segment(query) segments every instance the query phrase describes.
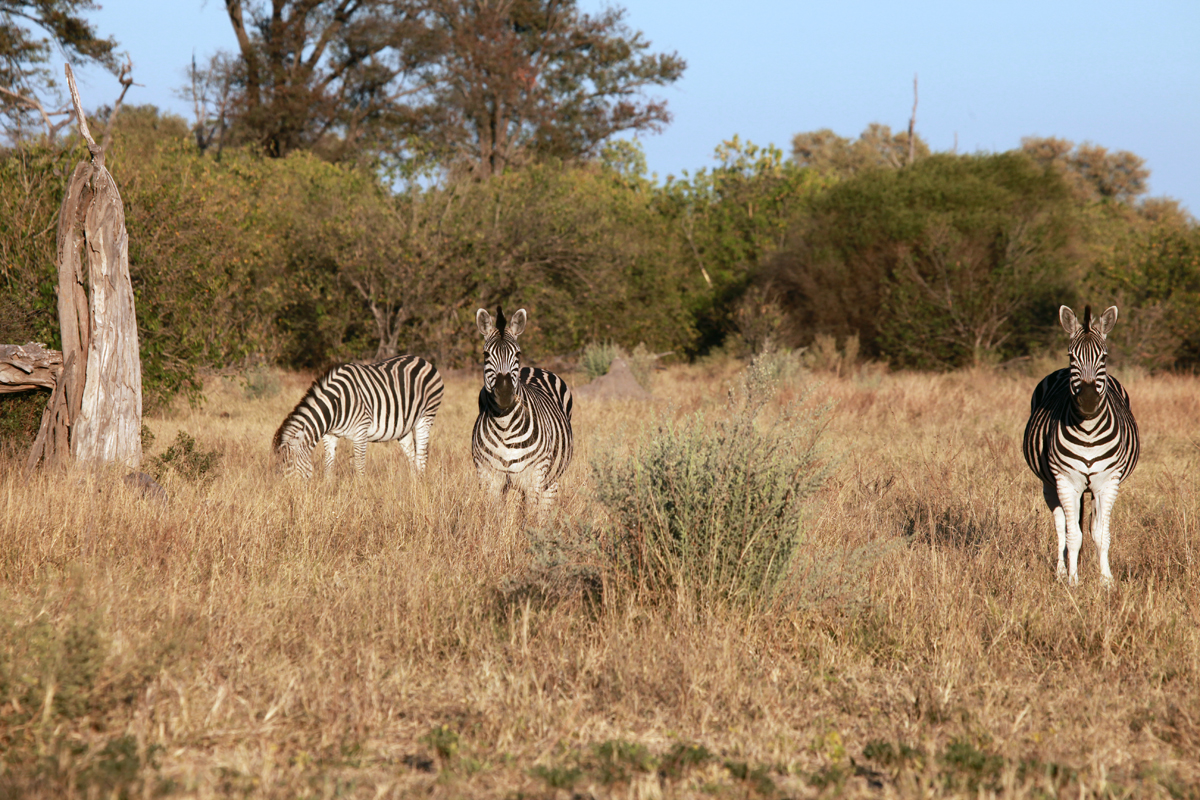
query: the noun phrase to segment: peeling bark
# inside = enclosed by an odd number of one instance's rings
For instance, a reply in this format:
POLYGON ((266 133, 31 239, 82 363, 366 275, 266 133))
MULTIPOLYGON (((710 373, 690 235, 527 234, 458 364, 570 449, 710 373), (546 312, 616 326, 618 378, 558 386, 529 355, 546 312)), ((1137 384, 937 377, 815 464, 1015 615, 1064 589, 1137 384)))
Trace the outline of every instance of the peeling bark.
POLYGON ((33 468, 44 457, 47 464, 56 465, 73 458, 87 464, 120 463, 135 469, 141 462, 141 374, 134 299, 128 268, 128 242, 122 202, 115 183, 104 165, 104 149, 95 143, 89 131, 69 65, 66 71, 81 134, 88 143, 92 161, 78 164, 68 185, 59 216, 57 266, 59 275, 58 304, 63 346, 62 367, 26 467, 33 468), (89 303, 83 261, 87 257, 86 279, 91 290, 89 303))

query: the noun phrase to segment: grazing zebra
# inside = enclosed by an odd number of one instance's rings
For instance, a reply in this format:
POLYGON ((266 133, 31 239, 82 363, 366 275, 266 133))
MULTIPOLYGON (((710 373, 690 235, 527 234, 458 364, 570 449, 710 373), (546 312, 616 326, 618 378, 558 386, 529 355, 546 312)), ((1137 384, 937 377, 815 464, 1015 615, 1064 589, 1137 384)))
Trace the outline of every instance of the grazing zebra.
POLYGON ((573 402, 569 388, 557 375, 539 368, 521 367, 519 362, 520 350, 517 338, 525 329, 527 319, 525 309, 519 310, 507 321, 500 308, 494 321, 484 308, 477 311, 477 326, 484 339, 484 384, 479 396, 479 414, 472 434, 472 454, 481 485, 495 497, 514 487, 522 490, 527 508, 541 514, 548 510, 557 496, 560 478, 571 460, 573 445, 571 418, 573 402))
POLYGON ((417 356, 404 355, 371 364, 344 364, 332 367, 314 383, 275 433, 272 448, 280 467, 288 475, 299 473, 306 481, 312 474, 311 452, 319 440, 325 443, 325 476, 332 472, 338 438, 349 438, 354 444, 354 468, 360 474, 364 472, 367 442, 398 440, 406 456, 419 472, 424 471, 431 429, 443 396, 443 381, 433 364, 417 356))
POLYGON ((1059 311, 1060 322, 1068 334, 1070 366, 1050 374, 1039 383, 1032 396, 1031 413, 1024 435, 1024 453, 1027 463, 1043 482, 1043 496, 1053 515, 1058 542, 1057 576, 1078 584, 1078 558, 1083 536, 1081 528, 1083 493, 1090 492, 1094 501, 1090 533, 1098 548, 1102 576, 1105 584, 1113 582, 1108 560, 1110 541, 1110 516, 1120 483, 1131 475, 1139 457, 1139 435, 1125 388, 1106 372, 1107 336, 1117 320, 1117 307, 1110 307, 1098 318, 1093 318, 1090 306, 1085 308, 1082 324, 1065 304, 1059 311))

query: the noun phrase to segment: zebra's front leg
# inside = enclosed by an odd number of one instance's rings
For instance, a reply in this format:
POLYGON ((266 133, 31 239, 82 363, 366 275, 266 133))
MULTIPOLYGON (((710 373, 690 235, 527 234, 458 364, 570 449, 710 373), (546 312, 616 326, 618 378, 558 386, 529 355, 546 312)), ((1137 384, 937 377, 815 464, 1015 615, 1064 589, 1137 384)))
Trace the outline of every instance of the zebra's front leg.
POLYGON ((1066 477, 1059 477, 1057 483, 1058 510, 1062 515, 1061 523, 1057 513, 1055 518, 1056 528, 1060 530, 1059 539, 1060 550, 1059 557, 1059 568, 1061 572, 1063 554, 1062 550, 1065 546, 1067 561, 1067 577, 1069 585, 1074 586, 1078 584, 1078 560, 1083 538, 1083 534, 1080 524, 1080 516, 1082 491, 1066 477))
POLYGON ((332 434, 328 434, 322 437, 322 441, 324 446, 324 462, 325 476, 327 479, 332 477, 334 467, 338 437, 332 434))
POLYGON ((1044 499, 1052 514, 1057 540, 1057 558, 1056 577, 1060 582, 1068 577, 1065 558, 1066 552, 1066 522, 1064 512, 1058 497, 1056 487, 1044 482, 1043 487, 1044 499))
POLYGON ((556 501, 559 489, 559 483, 555 481, 527 493, 527 512, 532 514, 534 519, 540 522, 546 518, 556 501))
POLYGON ((1103 582, 1107 586, 1112 586, 1114 581, 1111 571, 1108 557, 1111 539, 1110 528, 1111 513, 1118 493, 1119 485, 1118 480, 1111 480, 1099 490, 1093 489, 1094 500, 1092 526, 1092 537, 1098 549, 1100 567, 1103 582))
POLYGON ((505 473, 485 465, 480 465, 477 469, 477 473, 481 488, 490 496, 494 498, 499 498, 503 495, 508 483, 508 475, 505 473))

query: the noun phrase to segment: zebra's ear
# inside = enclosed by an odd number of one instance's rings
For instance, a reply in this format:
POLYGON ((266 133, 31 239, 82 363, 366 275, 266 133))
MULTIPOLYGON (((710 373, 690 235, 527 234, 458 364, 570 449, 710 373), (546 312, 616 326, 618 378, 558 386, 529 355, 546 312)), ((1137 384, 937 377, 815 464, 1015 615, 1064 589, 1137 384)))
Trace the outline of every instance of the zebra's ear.
POLYGON ((1073 337, 1081 328, 1080 324, 1072 310, 1065 305, 1061 305, 1059 311, 1059 316, 1060 322, 1069 337, 1073 337))
POLYGON ((1113 328, 1117 319, 1118 314, 1118 310, 1116 306, 1110 306, 1097 320, 1092 326, 1102 335, 1106 337, 1113 328))
POLYGON ((486 309, 481 308, 477 310, 476 320, 478 329, 485 338, 496 329, 492 318, 486 309))
POLYGON ((507 326, 507 330, 515 336, 521 335, 525 329, 527 318, 526 309, 519 309, 512 317, 507 326))

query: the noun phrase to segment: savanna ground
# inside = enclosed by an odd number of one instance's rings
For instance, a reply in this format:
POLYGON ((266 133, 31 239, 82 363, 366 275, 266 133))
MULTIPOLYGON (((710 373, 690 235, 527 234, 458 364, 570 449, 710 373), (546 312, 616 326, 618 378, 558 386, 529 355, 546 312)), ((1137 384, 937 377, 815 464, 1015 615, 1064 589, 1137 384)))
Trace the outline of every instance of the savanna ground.
POLYGON ((498 508, 477 490, 468 450, 479 376, 453 373, 435 426, 427 474, 415 479, 395 444, 370 446, 365 477, 354 477, 345 446, 333 481, 300 485, 269 474, 267 449, 273 430, 307 387, 308 377, 273 373, 208 380, 205 404, 148 420, 169 501, 144 497, 106 476, 21 474, 19 453, 0 462, 0 741, 3 796, 531 797, 1098 796, 1200 797, 1200 549, 1196 430, 1200 431, 1200 384, 1194 378, 1118 373, 1131 393, 1143 436, 1142 462, 1116 505, 1112 556, 1116 587, 1101 586, 1092 541, 1085 537, 1078 588, 1055 583, 1052 521, 1019 447, 1035 377, 992 370, 936 375, 850 370, 845 374, 796 372, 784 380, 776 403, 829 404, 820 441, 829 476, 808 502, 792 573, 769 599, 747 604, 653 596, 605 553, 606 512, 597 501, 591 464, 609 448, 626 448, 654 415, 721 415, 736 362, 670 368, 653 376, 657 402, 576 401, 577 450, 556 515, 545 525, 527 527, 514 503, 498 508), (195 438, 196 451, 161 460, 180 430, 195 438))

